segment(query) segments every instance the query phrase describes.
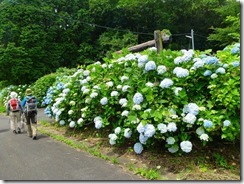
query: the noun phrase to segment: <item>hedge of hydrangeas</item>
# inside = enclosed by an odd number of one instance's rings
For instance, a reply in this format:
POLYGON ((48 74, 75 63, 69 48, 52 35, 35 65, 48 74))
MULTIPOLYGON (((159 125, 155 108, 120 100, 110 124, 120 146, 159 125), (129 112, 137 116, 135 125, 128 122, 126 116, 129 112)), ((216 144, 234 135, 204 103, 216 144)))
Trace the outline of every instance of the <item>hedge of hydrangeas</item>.
POLYGON ((76 72, 71 75, 65 75, 57 78, 55 82, 48 90, 42 102, 46 107, 45 112, 49 117, 53 117, 60 126, 66 126, 77 129, 87 126, 93 122, 95 129, 101 129, 108 128, 112 130, 108 136, 108 140, 111 145, 119 145, 129 140, 134 144, 133 148, 136 154, 141 154, 144 149, 150 149, 150 146, 156 141, 161 141, 171 153, 183 152, 188 153, 192 151, 193 147, 192 141, 197 138, 201 141, 203 145, 217 137, 230 141, 234 141, 240 139, 240 44, 238 43, 212 54, 210 49, 204 52, 189 50, 174 51, 168 50, 163 50, 159 55, 154 47, 139 53, 129 53, 122 55, 115 55, 113 60, 105 59, 105 63, 96 62, 85 67, 79 66, 76 72))

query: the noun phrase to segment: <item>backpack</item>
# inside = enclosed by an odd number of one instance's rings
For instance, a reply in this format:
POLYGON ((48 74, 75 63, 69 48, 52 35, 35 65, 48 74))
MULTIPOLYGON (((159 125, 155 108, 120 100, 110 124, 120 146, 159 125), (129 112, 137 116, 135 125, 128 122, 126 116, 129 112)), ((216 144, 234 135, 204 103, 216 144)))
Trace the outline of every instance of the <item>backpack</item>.
POLYGON ((37 101, 36 97, 32 96, 30 97, 31 96, 27 96, 26 99, 26 108, 27 114, 31 114, 37 112, 37 101))
POLYGON ((19 111, 19 103, 17 99, 15 98, 13 99, 11 99, 10 102, 10 109, 12 112, 16 112, 19 111))

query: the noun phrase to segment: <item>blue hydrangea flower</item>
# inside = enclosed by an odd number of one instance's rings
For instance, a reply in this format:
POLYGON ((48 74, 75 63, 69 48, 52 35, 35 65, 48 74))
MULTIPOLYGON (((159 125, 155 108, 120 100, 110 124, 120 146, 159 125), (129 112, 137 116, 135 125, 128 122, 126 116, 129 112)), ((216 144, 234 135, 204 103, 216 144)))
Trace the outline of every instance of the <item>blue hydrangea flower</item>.
POLYGON ((195 69, 199 68, 204 66, 205 63, 202 59, 198 58, 194 58, 193 61, 195 62, 193 66, 195 69))
POLYGON ((224 68, 228 68, 229 65, 228 64, 224 64, 223 67, 224 68))
POLYGON ((236 47, 234 47, 231 49, 231 53, 234 55, 239 53, 240 52, 240 48, 236 47))
POLYGON ((143 102, 143 95, 140 93, 136 93, 133 98, 133 99, 134 104, 141 104, 139 103, 143 102))
POLYGON ((212 121, 208 120, 204 120, 203 123, 204 121, 204 127, 207 128, 211 128, 213 125, 212 121))
POLYGON ((139 125, 138 123, 137 130, 139 133, 143 133, 145 129, 144 125, 141 123, 139 125))
POLYGON ((147 137, 152 137, 155 133, 156 132, 155 128, 152 124, 148 124, 146 125, 145 126, 144 135, 147 137))
POLYGON ((108 102, 108 101, 107 97, 103 97, 100 101, 100 102, 102 105, 106 105, 108 102))
POLYGON ((64 120, 60 120, 59 122, 60 126, 61 126, 65 125, 65 121, 64 120))
POLYGON ((150 61, 145 64, 145 69, 147 72, 153 70, 157 69, 156 68, 156 65, 154 61, 150 61))
POLYGON ((208 56, 202 59, 205 63, 209 65, 212 64, 217 64, 219 60, 218 59, 217 57, 212 56, 208 56))
POLYGON ((133 148, 134 148, 135 153, 140 154, 142 153, 143 149, 143 147, 141 143, 137 142, 138 143, 135 143, 133 148))
POLYGON ((206 70, 203 75, 205 76, 209 76, 212 75, 212 71, 208 70, 206 70))
POLYGON ((100 120, 98 120, 93 123, 95 123, 95 127, 96 129, 100 129, 102 126, 102 121, 100 120))
POLYGON ((160 87, 164 89, 164 88, 168 88, 173 85, 173 81, 171 79, 167 78, 165 78, 162 82, 161 80, 160 87))
POLYGON ((175 69, 174 67, 173 73, 179 78, 183 78, 188 76, 189 75, 189 71, 186 69, 180 67, 176 67, 175 69))
POLYGON ((191 152, 192 148, 192 143, 189 141, 182 141, 180 144, 180 146, 182 150, 183 151, 187 153, 191 152))
POLYGON ((231 63, 233 67, 237 67, 240 66, 240 62, 239 61, 235 61, 231 63))
POLYGON ((214 72, 216 73, 225 74, 226 70, 225 72, 225 68, 221 67, 220 67, 214 72))
POLYGON ((149 137, 146 136, 142 133, 140 133, 139 138, 140 143, 142 144, 146 144, 146 140, 147 141, 149 137))
POLYGON ((138 60, 138 67, 141 68, 145 65, 145 62, 146 64, 148 60, 148 56, 147 55, 143 55, 139 57, 138 60))
POLYGON ((228 120, 226 120, 223 122, 223 126, 226 127, 230 126, 231 124, 232 123, 228 120))

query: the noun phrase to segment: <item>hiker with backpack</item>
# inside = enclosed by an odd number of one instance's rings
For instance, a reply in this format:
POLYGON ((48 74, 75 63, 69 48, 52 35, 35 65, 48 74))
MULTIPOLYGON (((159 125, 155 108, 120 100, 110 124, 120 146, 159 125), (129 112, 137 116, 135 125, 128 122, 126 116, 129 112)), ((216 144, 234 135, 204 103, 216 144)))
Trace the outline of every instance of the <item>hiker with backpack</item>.
POLYGON ((10 93, 10 98, 11 98, 7 103, 6 110, 6 114, 10 116, 10 129, 14 131, 12 132, 15 134, 21 133, 20 124, 21 119, 21 115, 23 112, 23 111, 20 100, 18 100, 18 94, 14 91, 10 93))
POLYGON ((22 106, 24 109, 25 119, 26 117, 27 132, 28 136, 35 140, 37 139, 37 104, 37 99, 36 97, 32 95, 32 90, 28 88, 25 93, 26 95, 22 101, 22 106))

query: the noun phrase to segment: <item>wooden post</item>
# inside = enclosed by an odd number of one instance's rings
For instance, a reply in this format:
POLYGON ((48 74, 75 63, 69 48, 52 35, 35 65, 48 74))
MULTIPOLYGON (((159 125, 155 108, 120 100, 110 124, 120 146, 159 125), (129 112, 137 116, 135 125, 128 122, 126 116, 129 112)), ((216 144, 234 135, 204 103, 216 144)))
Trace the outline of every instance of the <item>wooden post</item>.
POLYGON ((155 46, 157 49, 157 51, 158 55, 161 51, 163 47, 162 42, 162 38, 161 31, 159 30, 155 30, 154 33, 155 46))

